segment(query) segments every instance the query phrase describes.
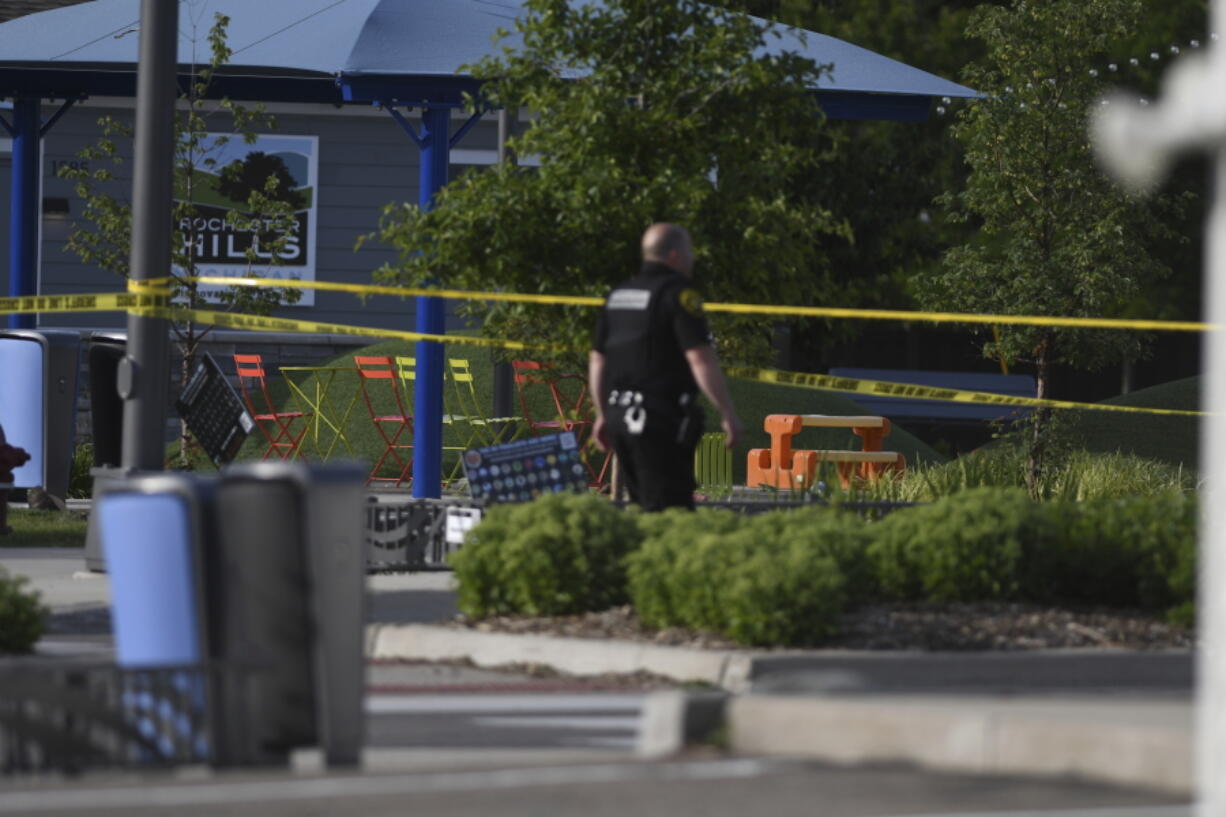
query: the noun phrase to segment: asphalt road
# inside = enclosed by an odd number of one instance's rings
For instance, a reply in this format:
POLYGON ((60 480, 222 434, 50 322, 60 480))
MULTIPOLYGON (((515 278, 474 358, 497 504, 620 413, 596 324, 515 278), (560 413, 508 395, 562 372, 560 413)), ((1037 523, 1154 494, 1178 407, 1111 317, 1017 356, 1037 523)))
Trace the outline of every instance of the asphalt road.
MULTIPOLYGON (((309 751, 298 755, 295 773, 248 772, 213 775, 198 769, 174 776, 98 773, 79 780, 0 780, 0 814, 142 817, 149 815, 295 817, 299 815, 487 815, 493 817, 552 815, 679 817, 684 815, 889 817, 1192 817, 1191 809, 1177 800, 1138 791, 1061 781, 937 774, 901 768, 840 768, 804 762, 719 755, 712 750, 671 762, 645 762, 633 756, 645 690, 441 665, 372 664, 368 673, 368 746, 364 773, 321 774, 309 751)), ((953 669, 947 657, 906 655, 850 665, 847 657, 828 654, 818 661, 774 668, 779 691, 882 690, 900 685, 953 692, 1017 682, 1010 655, 953 669)), ((30 576, 52 603, 58 633, 41 644, 47 653, 104 656, 110 646, 106 577, 81 575, 76 554, 0 552, 0 562, 30 576)), ((451 616, 454 602, 447 575, 371 577, 370 618, 376 621, 430 621, 451 616)), ((1122 668, 1089 654, 1055 661, 1042 672, 1054 689, 1099 687, 1122 668)), ((1143 676, 1143 688, 1184 696, 1190 688, 1190 655, 1152 659, 1153 676, 1143 676)))
POLYGON ((140 785, 77 785, 61 788, 4 792, 0 797, 0 815, 88 815, 92 817, 217 817, 281 817, 447 815, 457 817, 540 817, 544 815, 582 815, 586 817, 658 817, 767 815, 774 817, 893 817, 921 815, 928 817, 1192 817, 1192 808, 1165 798, 1081 784, 932 774, 897 768, 843 769, 804 763, 741 758, 684 760, 666 763, 589 763, 387 775, 256 778, 245 776, 195 782, 145 781, 140 785))

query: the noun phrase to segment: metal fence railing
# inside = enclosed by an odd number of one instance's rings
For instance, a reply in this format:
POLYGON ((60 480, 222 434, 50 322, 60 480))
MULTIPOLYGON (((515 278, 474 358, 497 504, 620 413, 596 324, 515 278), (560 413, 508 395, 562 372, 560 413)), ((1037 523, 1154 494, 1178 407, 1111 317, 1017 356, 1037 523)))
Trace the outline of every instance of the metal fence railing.
POLYGON ((0 666, 0 771, 4 774, 73 773, 100 767, 162 767, 219 762, 222 745, 233 744, 249 718, 234 705, 249 706, 254 697, 247 692, 254 673, 233 666, 213 665, 126 669, 111 664, 83 663, 70 660, 18 660, 0 666), (223 698, 230 703, 225 713, 209 703, 223 698))

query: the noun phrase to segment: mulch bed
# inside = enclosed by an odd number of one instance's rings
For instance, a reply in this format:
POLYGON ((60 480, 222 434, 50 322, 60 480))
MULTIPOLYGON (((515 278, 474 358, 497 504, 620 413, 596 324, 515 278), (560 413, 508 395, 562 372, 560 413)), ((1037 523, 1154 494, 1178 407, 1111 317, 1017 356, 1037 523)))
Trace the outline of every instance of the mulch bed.
MULTIPOLYGON (((838 634, 815 646, 840 649, 962 651, 1109 647, 1143 649, 1182 648, 1194 646, 1195 633, 1166 623, 1161 617, 1141 612, 1098 609, 1075 610, 1016 603, 993 602, 968 604, 902 603, 869 605, 842 615, 838 634)), ((487 632, 526 633, 579 638, 607 638, 704 649, 735 649, 741 646, 717 634, 679 629, 653 630, 645 627, 629 605, 596 613, 550 618, 507 616, 471 621, 458 617, 448 625, 487 632)))

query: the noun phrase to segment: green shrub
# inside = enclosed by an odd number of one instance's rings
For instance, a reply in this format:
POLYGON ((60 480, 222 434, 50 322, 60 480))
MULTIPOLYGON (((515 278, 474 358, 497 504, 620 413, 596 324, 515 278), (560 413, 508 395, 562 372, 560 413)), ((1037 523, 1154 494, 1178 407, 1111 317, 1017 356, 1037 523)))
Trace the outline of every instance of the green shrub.
POLYGON ((652 520, 640 549, 628 558, 630 595, 637 612, 650 627, 680 626, 719 632, 741 643, 755 645, 805 645, 818 643, 831 633, 850 593, 842 567, 844 563, 862 586, 869 580, 862 553, 866 537, 859 519, 832 509, 776 512, 744 520, 727 511, 702 510, 693 514, 677 514, 652 520))
POLYGON ((70 468, 67 498, 90 498, 92 494, 92 487, 93 479, 90 472, 93 467, 94 451, 93 441, 85 440, 76 443, 70 468))
POLYGON ((699 627, 698 621, 709 622, 717 613, 720 603, 712 591, 706 557, 707 550, 718 550, 720 541, 748 521, 732 511, 703 508, 692 513, 675 509, 656 514, 643 514, 637 518, 644 537, 639 549, 627 558, 629 594, 636 612, 646 625, 654 627, 685 626, 699 627))
MULTIPOLYGON (((1038 496, 1045 500, 1085 500, 1153 495, 1175 491, 1190 493, 1196 489, 1196 475, 1187 469, 1129 454, 1108 454, 1074 451, 1051 463, 1042 476, 1038 496)), ((1011 439, 1002 441, 941 464, 910 466, 903 475, 887 473, 879 481, 857 488, 854 497, 890 501, 930 502, 964 491, 988 487, 1005 488, 1025 486, 1025 450, 1011 439)))
POLYGON ((1133 607, 1137 606, 1138 550, 1129 543, 1117 541, 1115 537, 1101 535, 1102 526, 1112 524, 1111 515, 1114 506, 1125 506, 1124 502, 1112 500, 1092 503, 1068 502, 1052 502, 1036 505, 1036 512, 1043 515, 1058 534, 1034 539, 1026 543, 1021 578, 1021 596, 1028 600, 1043 603, 1065 603, 1133 607))
POLYGON ((945 463, 913 466, 909 462, 907 471, 900 475, 888 471, 881 479, 864 486, 856 492, 866 498, 883 501, 930 502, 961 492, 985 487, 998 488, 1021 487, 1024 483, 1024 458, 1020 448, 1010 445, 995 445, 971 452, 945 463))
POLYGON ((804 546, 834 560, 844 578, 844 590, 848 604, 861 603, 876 595, 878 591, 875 573, 868 556, 869 546, 873 540, 873 533, 868 523, 855 513, 816 505, 812 505, 792 511, 764 514, 758 518, 757 529, 761 537, 778 537, 793 546, 804 546))
POLYGON ((1167 611, 1168 620, 1173 624, 1190 628, 1195 625, 1198 578, 1198 545, 1197 526, 1198 514, 1193 506, 1193 511, 1182 518, 1184 532, 1172 544, 1173 558, 1166 576, 1166 585, 1171 594, 1170 601, 1172 605, 1167 611))
POLYGON ((1196 489, 1196 479, 1194 473, 1182 467, 1129 454, 1116 453, 1106 454, 1075 451, 1054 471, 1043 490, 1043 498, 1085 501, 1100 499, 1152 496, 1174 492, 1190 493, 1196 489))
POLYGON ((40 602, 38 592, 25 590, 26 578, 10 576, 4 569, 0 567, 0 652, 29 652, 45 631, 48 611, 40 602))
POLYGON ((1159 610, 1194 601, 1196 567, 1198 511, 1195 498, 1175 492, 1160 495, 1083 504, 1084 511, 1090 518, 1090 527, 1106 545, 1112 545, 1132 552, 1136 567, 1136 603, 1145 608, 1159 610))
POLYGON ((1027 597, 1040 601, 1055 601, 1162 610, 1194 602, 1197 536, 1197 505, 1195 497, 1170 490, 1164 494, 1072 503, 1050 503, 1044 507, 1064 532, 1058 541, 1048 541, 1028 555, 1025 583, 1027 597))
POLYGON ((882 593, 888 598, 908 600, 923 599, 944 602, 985 600, 1015 597, 1019 588, 1019 568, 1025 545, 1039 537, 1056 535, 1023 490, 982 488, 958 493, 932 504, 895 511, 875 526, 875 536, 869 552, 882 593))
POLYGON ((606 609, 626 601, 625 555, 638 544, 641 535, 633 517, 598 496, 587 494, 548 494, 531 503, 495 506, 470 533, 464 546, 450 556, 458 586, 458 606, 467 616, 478 617, 502 614, 559 615, 606 609))
POLYGON ((818 644, 836 630, 838 616, 845 607, 844 578, 835 559, 803 542, 780 542, 774 547, 765 547, 753 524, 729 536, 725 554, 745 557, 734 564, 727 564, 717 579, 727 581, 718 590, 722 603, 719 631, 740 643, 751 645, 801 646, 818 644))

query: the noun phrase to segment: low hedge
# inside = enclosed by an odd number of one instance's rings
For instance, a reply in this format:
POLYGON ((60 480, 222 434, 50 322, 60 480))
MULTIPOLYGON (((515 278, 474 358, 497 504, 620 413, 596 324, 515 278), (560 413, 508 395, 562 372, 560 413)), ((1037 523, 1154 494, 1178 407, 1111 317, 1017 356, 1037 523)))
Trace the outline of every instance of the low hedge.
POLYGON ((1029 600, 1124 607, 1171 611, 1172 620, 1190 626, 1196 592, 1197 531, 1198 509, 1195 497, 1174 491, 1151 496, 1035 505, 1062 530, 1062 537, 1033 542, 1027 555, 1023 594, 1029 600))
POLYGON ((622 511, 596 496, 553 495, 529 504, 494 508, 453 558, 462 612, 474 617, 502 614, 555 615, 600 610, 630 600, 646 625, 714 630, 747 645, 815 645, 834 631, 841 611, 872 600, 963 602, 1001 599, 1167 610, 1176 622, 1190 624, 1195 609, 1197 512, 1195 498, 1177 492, 1129 499, 1034 503, 1019 489, 984 488, 961 492, 928 505, 898 510, 876 523, 835 507, 816 506, 743 517, 727 510, 672 511, 656 515, 622 511))
POLYGON ((41 604, 38 592, 24 588, 28 580, 24 577, 13 577, 0 567, 0 653, 29 653, 46 629, 48 610, 41 604))
POLYGON ((495 506, 468 536, 464 547, 450 555, 458 586, 458 607, 466 615, 477 618, 510 613, 550 616, 605 609, 626 602, 625 555, 637 545, 641 535, 635 519, 596 495, 548 494, 531 503, 495 506))
POLYGON ((954 602, 1013 598, 1017 595, 1024 550, 1032 542, 1060 536, 1049 519, 1022 489, 977 488, 952 495, 937 502, 890 513, 876 528, 868 553, 883 596, 888 599, 954 602))
POLYGON ((831 633, 848 597, 848 581, 840 561, 851 549, 824 546, 845 540, 840 534, 848 531, 849 518, 829 509, 820 515, 765 515, 745 520, 728 511, 703 510, 693 514, 673 512, 659 521, 648 521, 650 530, 639 549, 628 557, 629 597, 644 623, 656 627, 679 626, 718 632, 744 644, 814 644, 831 633))

